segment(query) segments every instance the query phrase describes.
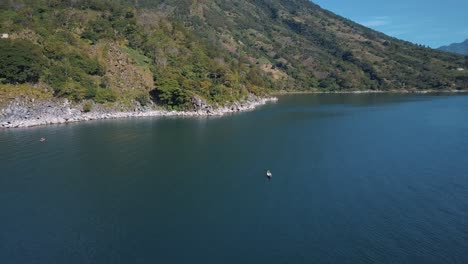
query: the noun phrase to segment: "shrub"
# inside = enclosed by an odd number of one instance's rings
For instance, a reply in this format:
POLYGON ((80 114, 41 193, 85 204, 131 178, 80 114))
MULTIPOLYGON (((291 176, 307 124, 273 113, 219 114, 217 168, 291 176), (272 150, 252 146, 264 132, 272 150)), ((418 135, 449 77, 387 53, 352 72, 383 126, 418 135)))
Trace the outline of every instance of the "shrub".
POLYGON ((183 110, 190 109, 191 105, 191 97, 188 91, 186 91, 177 87, 159 87, 151 91, 150 94, 152 98, 155 102, 163 105, 167 105, 170 108, 176 110, 183 110))
POLYGON ((15 83, 37 82, 41 76, 42 72, 41 67, 43 63, 43 55, 40 47, 29 41, 23 40, 14 40, 2 39, 0 42, 0 79, 5 83, 17 84, 15 83))
POLYGON ((95 44, 99 39, 99 35, 96 33, 92 31, 86 31, 81 34, 81 38, 85 39, 90 40, 92 44, 95 44))
POLYGON ((58 65, 51 65, 48 69, 44 71, 44 76, 43 78, 46 83, 50 85, 53 89, 55 94, 59 94, 63 85, 67 80, 67 78, 63 73, 63 69, 58 65))
POLYGON ((146 94, 141 94, 135 97, 135 99, 141 106, 145 106, 149 104, 150 103, 150 99, 149 94, 144 93, 146 94))
MULTIPOLYGON (((55 95, 59 97, 66 97, 77 102, 84 99, 93 99, 98 102, 116 101, 116 96, 112 90, 106 89, 98 86, 94 80, 84 70, 93 68, 93 66, 87 66, 88 68, 83 69, 74 64, 81 64, 75 61, 72 63, 57 63, 49 67, 45 72, 44 77, 44 81, 50 85, 54 90, 55 95)), ((73 57, 69 60, 75 60, 73 57)))
POLYGON ((115 102, 117 98, 115 93, 112 90, 108 89, 101 88, 97 88, 95 95, 93 99, 95 102, 100 103, 111 102, 115 102))
POLYGON ((56 96, 69 98, 70 99, 76 101, 80 101, 86 98, 89 98, 89 89, 88 89, 79 83, 76 82, 72 80, 69 80, 57 87, 54 87, 55 92, 56 96))
POLYGON ((97 75, 101 76, 104 75, 104 70, 97 60, 96 59, 92 59, 86 56, 79 54, 73 54, 70 59, 70 62, 72 65, 81 69, 86 73, 92 75, 97 75))
POLYGON ((91 111, 92 109, 92 103, 90 102, 86 102, 85 104, 84 102, 83 108, 83 112, 87 113, 91 111))

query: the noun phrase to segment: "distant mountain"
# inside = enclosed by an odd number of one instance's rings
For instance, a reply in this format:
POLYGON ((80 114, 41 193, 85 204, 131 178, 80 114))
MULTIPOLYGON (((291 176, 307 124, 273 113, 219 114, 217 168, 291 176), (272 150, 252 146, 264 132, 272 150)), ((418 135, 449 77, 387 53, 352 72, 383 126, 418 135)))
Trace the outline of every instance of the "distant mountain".
POLYGON ((458 54, 467 55, 468 55, 468 39, 461 43, 454 43, 447 46, 443 46, 437 49, 444 51, 458 54))

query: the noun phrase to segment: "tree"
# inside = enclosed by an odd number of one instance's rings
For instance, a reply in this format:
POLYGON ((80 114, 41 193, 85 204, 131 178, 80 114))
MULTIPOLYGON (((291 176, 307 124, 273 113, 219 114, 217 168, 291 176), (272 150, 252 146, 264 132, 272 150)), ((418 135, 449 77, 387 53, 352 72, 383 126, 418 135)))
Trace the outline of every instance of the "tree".
POLYGON ((157 88, 151 91, 150 94, 153 100, 157 103, 164 105, 166 105, 175 110, 184 110, 190 108, 191 96, 188 92, 180 88, 179 83, 173 78, 159 78, 156 82, 157 88))
POLYGON ((10 83, 12 84, 29 82, 34 83, 38 81, 42 74, 41 67, 43 63, 43 55, 41 49, 36 45, 29 41, 23 40, 14 40, 2 39, 0 42, 0 80, 5 83, 10 83))
POLYGON ((252 84, 256 86, 263 87, 265 86, 265 83, 258 68, 254 67, 252 67, 249 72, 247 76, 248 81, 252 84))

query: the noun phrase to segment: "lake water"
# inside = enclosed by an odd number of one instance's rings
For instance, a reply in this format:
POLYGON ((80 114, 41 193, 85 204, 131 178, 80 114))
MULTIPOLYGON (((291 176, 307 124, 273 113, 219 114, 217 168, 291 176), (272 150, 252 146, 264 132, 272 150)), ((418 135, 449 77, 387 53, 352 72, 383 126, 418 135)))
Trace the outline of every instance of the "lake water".
POLYGON ((157 118, 112 120, 24 129, 0 130, 0 263, 4 264, 171 263, 468 263, 468 96, 402 95, 292 95, 281 97, 278 103, 265 106, 255 111, 217 118, 157 118), (264 177, 268 168, 274 173, 270 182, 264 177), (46 143, 39 142, 40 137, 46 137, 46 143))

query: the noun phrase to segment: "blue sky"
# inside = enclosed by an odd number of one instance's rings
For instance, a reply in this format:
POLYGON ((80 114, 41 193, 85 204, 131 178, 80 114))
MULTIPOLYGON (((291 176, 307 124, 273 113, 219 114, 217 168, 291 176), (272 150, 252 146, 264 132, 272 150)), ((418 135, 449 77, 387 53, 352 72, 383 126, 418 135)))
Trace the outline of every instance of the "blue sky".
POLYGON ((424 1, 420 0, 394 0, 390 1, 376 0, 311 0, 315 3, 326 9, 364 25, 397 38, 402 39, 436 48, 440 46, 456 42, 461 42, 468 38, 468 0, 448 0, 440 1, 428 0, 424 1))

